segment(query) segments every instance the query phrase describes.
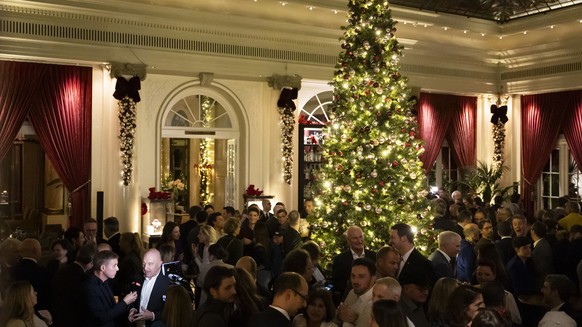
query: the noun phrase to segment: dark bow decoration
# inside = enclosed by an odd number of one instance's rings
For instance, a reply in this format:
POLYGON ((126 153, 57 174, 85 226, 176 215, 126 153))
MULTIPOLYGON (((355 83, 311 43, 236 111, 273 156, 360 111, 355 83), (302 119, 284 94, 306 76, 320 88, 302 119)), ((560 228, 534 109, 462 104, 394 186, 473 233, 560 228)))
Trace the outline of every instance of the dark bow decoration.
POLYGON ((297 99, 298 93, 298 89, 296 88, 283 88, 280 95, 279 99, 277 102, 277 106, 280 108, 284 108, 289 109, 293 112, 296 108, 295 103, 294 104, 293 100, 297 99))
POLYGON ((505 105, 499 107, 495 104, 491 106, 491 112, 493 115, 491 119, 491 123, 496 124, 498 124, 499 120, 503 124, 507 123, 508 119, 507 114, 508 107, 505 105))
POLYGON ((122 77, 118 77, 115 88, 115 92, 113 93, 113 97, 118 100, 122 100, 126 96, 132 99, 136 103, 141 101, 139 93, 140 88, 141 90, 140 78, 137 76, 133 76, 129 81, 122 77))

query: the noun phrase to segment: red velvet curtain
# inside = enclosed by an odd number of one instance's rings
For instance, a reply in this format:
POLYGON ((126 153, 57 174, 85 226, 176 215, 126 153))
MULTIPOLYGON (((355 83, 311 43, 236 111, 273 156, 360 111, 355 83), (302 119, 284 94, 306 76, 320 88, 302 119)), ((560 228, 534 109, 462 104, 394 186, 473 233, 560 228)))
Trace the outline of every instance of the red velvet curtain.
POLYGON ((7 154, 30 109, 32 103, 35 99, 33 93, 39 84, 39 79, 43 72, 42 65, 27 63, 4 61, 0 61, 0 160, 7 154))
POLYGON ((533 216, 533 205, 535 197, 536 183, 539 178, 549 156, 555 144, 568 108, 573 108, 574 92, 561 92, 555 93, 522 96, 521 100, 522 116, 522 195, 524 207, 528 216, 533 216))
POLYGON ((476 164, 476 121, 477 97, 457 96, 455 98, 456 103, 455 107, 456 111, 452 118, 448 132, 448 137, 449 143, 453 149, 453 154, 456 161, 460 168, 469 167, 474 167, 476 164))
POLYGON ((572 98, 574 102, 572 108, 568 108, 568 113, 563 123, 563 132, 568 144, 571 153, 579 169, 582 169, 582 89, 577 91, 572 91, 572 98))
POLYGON ((89 186, 91 163, 91 106, 92 84, 92 69, 87 67, 58 66, 52 65, 47 67, 47 74, 40 89, 35 106, 31 109, 29 117, 38 136, 42 146, 68 190, 72 192, 71 197, 72 206, 71 221, 71 226, 81 226, 83 222, 89 218, 90 206, 90 184, 89 186))
POLYGON ((445 137, 448 137, 457 164, 461 167, 474 166, 476 162, 476 118, 477 98, 442 94, 437 94, 421 93, 419 100, 419 108, 418 121, 420 136, 424 143, 425 151, 420 157, 425 171, 430 171, 441 149, 445 137))
POLYGON ((426 172, 430 171, 441 149, 442 144, 446 135, 449 125, 454 114, 454 104, 451 100, 452 96, 448 95, 437 94, 421 93, 418 102, 418 125, 420 138, 424 143, 424 153, 420 155, 420 159, 423 163, 423 167, 426 172))

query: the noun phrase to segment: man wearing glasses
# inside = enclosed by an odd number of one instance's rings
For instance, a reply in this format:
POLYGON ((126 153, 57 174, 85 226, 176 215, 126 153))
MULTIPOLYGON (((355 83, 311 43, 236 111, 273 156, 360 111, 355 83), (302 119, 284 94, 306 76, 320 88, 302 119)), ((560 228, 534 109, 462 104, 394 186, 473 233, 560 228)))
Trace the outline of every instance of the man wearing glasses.
POLYGON ((270 327, 274 326, 281 327, 292 327, 292 317, 301 309, 305 307, 308 294, 308 286, 306 280, 299 274, 292 272, 284 272, 275 281, 273 288, 274 296, 272 304, 264 311, 254 315, 250 321, 249 326, 258 327, 270 327))

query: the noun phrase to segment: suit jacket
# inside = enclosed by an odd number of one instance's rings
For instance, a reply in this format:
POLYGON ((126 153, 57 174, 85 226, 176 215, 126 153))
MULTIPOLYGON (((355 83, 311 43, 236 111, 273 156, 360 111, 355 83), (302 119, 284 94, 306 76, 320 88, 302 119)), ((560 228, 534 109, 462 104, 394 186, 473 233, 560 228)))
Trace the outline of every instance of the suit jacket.
POLYGON ((454 231, 455 231, 455 226, 459 226, 460 227, 459 225, 454 223, 450 218, 446 217, 439 217, 434 219, 433 223, 433 227, 435 230, 454 231))
POLYGON ((39 265, 33 260, 23 258, 12 267, 10 273, 12 280, 17 281, 29 281, 37 293, 38 301, 35 310, 49 309, 50 301, 49 302, 50 283, 48 271, 43 267, 39 265))
POLYGON ((280 312, 275 309, 269 306, 267 309, 254 315, 253 316, 250 321, 249 326, 258 327, 270 327, 274 326, 279 327, 292 327, 292 322, 280 312))
POLYGON ((226 263, 235 266, 237 261, 243 256, 243 251, 244 245, 242 240, 230 234, 227 234, 220 238, 217 242, 220 245, 225 249, 227 253, 227 258, 223 261, 226 263))
POLYGON ((452 230, 453 231, 460 235, 462 239, 465 239, 464 230, 463 232, 463 227, 457 223, 458 224, 455 224, 452 230))
POLYGON ((513 290, 513 294, 517 299, 520 295, 529 294, 533 294, 538 292, 535 286, 534 272, 531 265, 524 263, 516 254, 509 262, 506 268, 506 270, 510 278, 513 290))
POLYGON ((125 253, 122 253, 119 245, 120 237, 121 233, 117 233, 107 240, 107 245, 108 243, 111 247, 113 252, 114 252, 120 256, 120 257, 125 253))
MULTIPOLYGON (((159 320, 162 318, 162 313, 164 308, 165 302, 165 297, 167 290, 171 284, 170 279, 166 276, 161 274, 161 271, 156 279, 156 280, 153 288, 151 292, 147 307, 146 309, 154 313, 154 321, 159 320)), ((137 291, 138 296, 136 300, 131 306, 139 311, 140 307, 141 293, 142 287, 140 287, 137 291)), ((152 321, 147 321, 145 326, 149 326, 154 322, 152 321)), ((144 279, 142 277, 140 285, 143 285, 144 279)))
POLYGON ((457 279, 464 282, 470 282, 474 281, 473 273, 475 269, 476 261, 476 255, 473 244, 465 240, 461 240, 461 248, 459 254, 458 254, 456 263, 457 279))
POLYGON ((411 271, 421 271, 426 273, 430 280, 432 280, 433 285, 435 281, 435 276, 432 265, 431 261, 422 255, 418 250, 414 248, 405 263, 398 275, 399 280, 405 276, 414 272, 411 271))
POLYGON ((228 316, 227 303, 222 302, 209 297, 207 301, 196 310, 194 311, 194 315, 191 326, 194 327, 228 327, 228 316))
POLYGON ((94 327, 115 327, 115 319, 127 313, 128 307, 124 301, 120 299, 119 303, 115 303, 112 290, 107 282, 102 282, 96 275, 90 276, 86 287, 87 295, 87 303, 89 310, 89 316, 87 326, 94 327))
POLYGON ((454 278, 453 268, 451 264, 447 258, 439 251, 437 250, 428 257, 431 262, 435 276, 435 279, 438 280, 439 278, 446 277, 454 278))
MULTIPOLYGON (((332 281, 334 289, 334 300, 339 301, 343 296, 350 280, 352 261, 353 263, 353 257, 352 253, 350 249, 341 253, 335 257, 334 257, 332 265, 332 281)), ((376 252, 371 251, 366 249, 363 255, 374 262, 376 261, 376 252)))
POLYGON ((552 248, 549 242, 545 238, 541 238, 535 246, 532 253, 532 258, 534 266, 535 272, 536 287, 539 289, 542 287, 546 276, 553 273, 552 248))
POLYGON ((503 263, 505 266, 515 255, 515 250, 513 247, 512 243, 512 239, 513 238, 509 237, 507 238, 503 238, 498 241, 495 245, 503 263))
POLYGON ((299 248, 302 246, 303 242, 299 233, 299 232, 292 228, 288 228, 283 234, 283 251, 285 256, 290 252, 295 249, 299 248))
POLYGON ((66 265, 56 272, 53 278, 51 286, 51 312, 54 324, 53 327, 85 326, 89 311, 84 290, 89 277, 84 271, 82 267, 78 264, 74 262, 66 265))
POLYGON ((269 212, 270 213, 266 213, 263 211, 261 211, 259 217, 260 215, 259 221, 261 222, 265 222, 265 223, 271 218, 275 218, 275 216, 274 214, 269 212))

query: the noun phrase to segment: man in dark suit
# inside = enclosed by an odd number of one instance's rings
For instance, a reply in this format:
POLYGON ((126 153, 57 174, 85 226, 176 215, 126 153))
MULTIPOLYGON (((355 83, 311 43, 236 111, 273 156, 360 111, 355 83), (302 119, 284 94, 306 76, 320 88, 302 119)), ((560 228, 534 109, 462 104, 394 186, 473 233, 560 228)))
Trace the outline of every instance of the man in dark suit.
POLYGON ((274 297, 272 305, 262 312, 255 314, 251 319, 249 326, 258 327, 270 327, 274 326, 281 327, 292 327, 292 318, 300 310, 305 307, 308 294, 308 285, 304 278, 299 274, 291 272, 284 272, 275 280, 274 287, 274 297))
POLYGON ((192 322, 192 327, 227 327, 229 316, 232 311, 232 304, 234 303, 236 294, 235 285, 236 283, 233 266, 217 265, 209 269, 204 282, 203 289, 209 296, 207 300, 195 311, 192 322))
POLYGON ((138 289, 138 298, 130 310, 128 318, 130 322, 145 321, 145 326, 150 326, 155 321, 161 319, 165 301, 165 297, 167 290, 171 283, 169 278, 160 273, 161 271, 162 260, 160 252, 156 249, 150 249, 144 254, 143 261, 143 265, 144 279, 138 284, 142 286, 138 289))
POLYGON ((270 212, 272 207, 271 203, 269 199, 263 199, 262 202, 262 209, 263 209, 260 213, 260 217, 259 221, 264 222, 266 223, 270 218, 274 218, 274 214, 270 212))
POLYGON ((283 251, 285 256, 290 252, 295 249, 297 249, 301 247, 303 243, 299 231, 300 221, 300 217, 299 212, 294 210, 289 213, 288 218, 289 227, 283 233, 283 251))
POLYGON ((512 244, 512 236, 511 238, 512 229, 510 223, 506 221, 502 222, 498 222, 497 228, 497 232, 501 239, 495 244, 497 250, 500 255, 502 261, 505 266, 510 261, 515 255, 515 251, 512 244))
POLYGON ((466 224, 471 223, 472 221, 472 216, 470 212, 466 210, 459 212, 457 218, 457 223, 452 230, 461 236, 462 239, 466 238, 465 237, 463 230, 466 224))
POLYGON ((46 269, 38 264, 41 257, 41 246, 38 240, 29 238, 22 241, 19 247, 19 251, 21 258, 10 270, 10 275, 13 281, 29 281, 37 293, 37 303, 35 306, 35 311, 49 309, 49 301, 50 283, 46 269))
POLYGON ((541 291, 543 295, 543 302, 550 311, 560 311, 564 312, 573 319, 580 325, 581 321, 581 315, 574 309, 570 303, 570 299, 576 292, 577 287, 566 275, 558 274, 548 274, 545 279, 541 291))
POLYGON ((90 276, 86 272, 91 269, 93 258, 96 253, 96 248, 94 244, 86 244, 80 248, 75 261, 63 267, 56 272, 51 285, 51 312, 53 319, 54 327, 85 326, 88 315, 89 316, 87 304, 83 290, 90 276))
POLYGON ((361 228, 357 226, 350 226, 345 234, 349 248, 349 249, 334 257, 332 265, 332 281, 334 289, 334 301, 338 304, 347 294, 347 292, 352 288, 347 285, 350 279, 352 261, 357 258, 365 257, 375 262, 376 260, 376 253, 369 250, 365 250, 364 236, 361 228))
POLYGON ((413 271, 416 270, 422 271, 429 279, 434 280, 434 274, 431 262, 418 251, 414 246, 414 235, 410 226, 403 223, 398 223, 391 227, 390 244, 397 249, 402 258, 397 276, 398 280, 405 277, 413 271))
POLYGON ((534 242, 534 247, 532 253, 532 257, 535 273, 536 286, 539 290, 543 287, 546 276, 553 273, 552 248, 550 244, 545 238, 547 230, 546 224, 541 222, 535 222, 531 227, 531 235, 534 242))
POLYGON ((119 227, 119 220, 115 217, 108 217, 103 221, 104 225, 104 234, 107 239, 107 243, 111 246, 112 251, 116 253, 118 256, 122 257, 122 252, 119 245, 120 238, 119 227))
POLYGON ((114 299, 113 293, 107 281, 114 278, 118 270, 118 256, 112 251, 106 250, 97 253, 93 260, 93 275, 89 277, 89 280, 86 287, 86 299, 89 310, 88 327, 115 327, 115 320, 126 313, 132 303, 137 299, 137 292, 131 292, 120 301, 116 303, 114 299))
POLYGON ((460 250, 461 237, 456 232, 448 231, 443 231, 438 236, 438 240, 439 248, 429 256, 429 260, 431 261, 435 275, 435 279, 437 280, 442 277, 446 277, 455 278, 455 273, 456 257, 460 250))

